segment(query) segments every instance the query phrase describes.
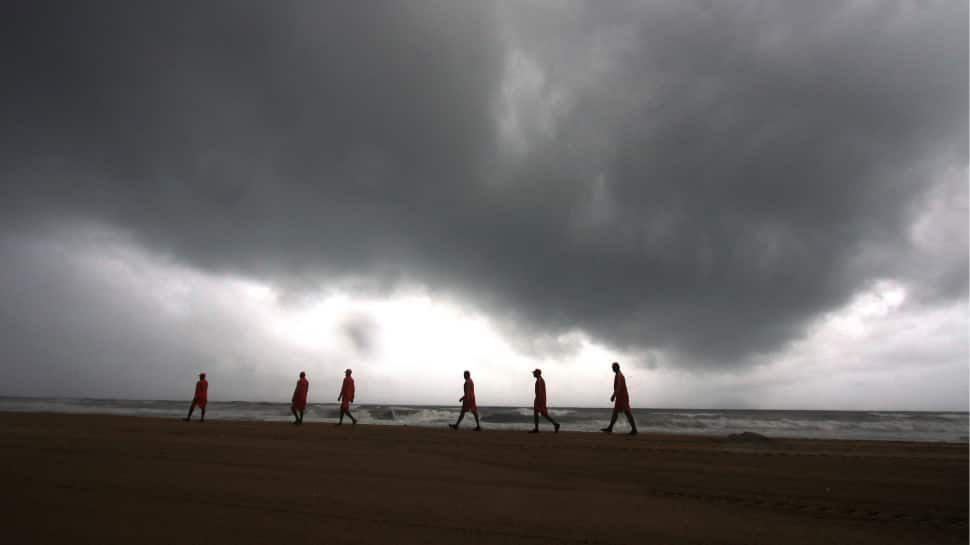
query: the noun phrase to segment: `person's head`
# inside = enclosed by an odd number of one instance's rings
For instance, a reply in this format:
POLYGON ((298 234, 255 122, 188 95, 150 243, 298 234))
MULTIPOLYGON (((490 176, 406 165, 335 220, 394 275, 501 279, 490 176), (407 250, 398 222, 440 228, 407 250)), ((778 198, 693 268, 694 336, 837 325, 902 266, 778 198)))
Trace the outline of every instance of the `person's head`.
POLYGON ((299 374, 300 379, 305 378, 305 372, 301 371, 299 374))
POLYGON ((469 379, 470 377, 470 372, 467 370, 466 369, 463 373, 463 375, 465 379, 469 379))
POLYGON ((349 368, 345 370, 345 376, 350 377, 352 373, 352 370, 349 368))
POLYGON ((612 365, 612 370, 615 372, 619 372, 620 370, 620 366, 618 362, 613 362, 612 365))
POLYGON ((206 377, 206 372, 205 374, 204 372, 199 374, 199 378, 200 380, 204 380, 206 377))
POLYGON ((539 378, 541 375, 541 370, 537 368, 532 373, 535 378, 539 378))

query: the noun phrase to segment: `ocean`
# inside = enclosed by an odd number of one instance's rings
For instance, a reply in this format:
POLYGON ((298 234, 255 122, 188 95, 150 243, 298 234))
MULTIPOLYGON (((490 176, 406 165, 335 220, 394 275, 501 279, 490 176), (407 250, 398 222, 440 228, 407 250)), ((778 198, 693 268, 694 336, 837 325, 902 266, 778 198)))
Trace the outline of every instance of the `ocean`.
MULTIPOLYGON (((755 410, 633 409, 639 429, 644 432, 725 436, 732 433, 753 432, 770 437, 955 442, 968 443, 968 412, 847 411, 755 410)), ((184 417, 189 405, 188 401, 89 399, 62 399, 0 397, 0 412, 47 412, 85 414, 102 414, 176 418, 184 417)), ((355 405, 352 411, 361 424, 442 427, 456 419, 459 411, 457 406, 380 405, 355 405)), ((234 401, 209 403, 206 418, 214 420, 286 421, 291 419, 288 403, 234 401)), ((549 411, 565 431, 596 432, 609 422, 610 408, 553 408, 549 411)), ((489 429, 530 430, 533 421, 531 407, 479 407, 483 427, 489 429)), ((336 422, 339 412, 338 404, 309 404, 305 417, 306 422, 336 422)), ((627 432, 625 417, 620 414, 615 432, 627 432)), ((540 428, 551 432, 551 425, 540 417, 540 428)), ((472 415, 467 415, 462 426, 473 427, 472 415)))

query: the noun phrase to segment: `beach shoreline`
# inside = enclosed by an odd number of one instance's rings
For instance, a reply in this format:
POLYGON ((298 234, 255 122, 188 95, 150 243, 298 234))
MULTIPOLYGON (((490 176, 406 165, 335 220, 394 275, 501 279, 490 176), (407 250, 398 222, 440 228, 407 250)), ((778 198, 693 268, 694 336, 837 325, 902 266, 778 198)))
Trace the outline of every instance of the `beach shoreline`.
POLYGON ((967 444, 804 439, 730 440, 724 437, 646 434, 640 436, 487 430, 483 433, 411 426, 304 424, 239 421, 186 422, 161 418, 0 412, 0 472, 8 494, 3 496, 4 541, 12 543, 175 543, 722 543, 967 543, 968 463, 967 444))
MULTIPOLYGON (((649 433, 699 435, 714 437, 745 432, 753 432, 775 438, 795 438, 968 443, 968 412, 914 411, 837 411, 652 408, 634 407, 633 411, 640 430, 649 433)), ((27 412, 77 414, 101 414, 130 416, 183 417, 188 407, 186 400, 31 398, 0 397, 0 412, 27 412)), ((453 405, 363 404, 354 404, 353 413, 362 424, 442 427, 457 420, 460 407, 453 405)), ((206 418, 214 420, 282 422, 293 420, 289 404, 284 402, 210 401, 206 418)), ((610 419, 610 407, 556 407, 550 407, 550 413, 562 426, 562 431, 580 431, 597 433, 610 419)), ((479 414, 486 428, 512 430, 532 428, 533 423, 532 406, 480 406, 479 414)), ((309 403, 305 414, 307 423, 337 422, 340 404, 309 403)), ((619 426, 626 426, 625 419, 620 419, 619 426)))

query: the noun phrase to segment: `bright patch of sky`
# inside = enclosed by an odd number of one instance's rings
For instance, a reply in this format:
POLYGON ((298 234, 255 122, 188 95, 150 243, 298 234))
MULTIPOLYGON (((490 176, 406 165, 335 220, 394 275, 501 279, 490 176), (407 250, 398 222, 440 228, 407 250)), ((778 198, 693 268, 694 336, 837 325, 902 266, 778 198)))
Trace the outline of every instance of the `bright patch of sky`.
MULTIPOLYGON (((99 391, 89 391, 91 380, 78 380, 78 392, 63 386, 60 395, 134 396, 178 398, 196 371, 208 371, 215 399, 286 400, 298 372, 305 369, 312 380, 311 401, 328 402, 334 397, 344 367, 354 368, 362 403, 455 404, 461 393, 462 370, 471 370, 482 405, 530 405, 532 393, 531 369, 543 368, 553 406, 607 406, 612 382, 610 361, 623 363, 636 407, 863 409, 959 409, 968 395, 966 378, 968 309, 965 301, 925 307, 909 301, 905 286, 890 280, 878 281, 843 307, 820 318, 805 337, 778 354, 765 355, 758 365, 726 371, 689 371, 670 364, 663 352, 652 353, 646 366, 643 355, 618 352, 577 331, 558 340, 579 348, 547 358, 519 352, 483 314, 450 301, 440 300, 420 290, 380 297, 325 290, 293 300, 272 286, 249 278, 200 272, 146 252, 115 232, 74 230, 41 240, 5 239, 6 252, 16 247, 25 268, 57 261, 59 273, 77 283, 76 307, 61 310, 73 328, 79 327, 74 312, 90 320, 130 319, 131 331, 122 326, 101 331, 99 362, 123 359, 115 374, 94 381, 99 391)), ((54 336, 64 324, 54 319, 48 328, 54 336)), ((44 373, 43 365, 12 372, 44 373)), ((57 276, 50 282, 66 286, 57 276)))

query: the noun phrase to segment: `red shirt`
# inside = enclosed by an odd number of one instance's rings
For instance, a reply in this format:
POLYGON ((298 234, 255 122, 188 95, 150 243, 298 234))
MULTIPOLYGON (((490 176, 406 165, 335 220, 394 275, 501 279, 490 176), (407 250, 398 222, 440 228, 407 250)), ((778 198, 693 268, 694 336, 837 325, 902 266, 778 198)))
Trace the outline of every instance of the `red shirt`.
POLYGON ((546 414, 547 412, 546 388, 544 380, 541 376, 536 379, 535 386, 535 394, 534 409, 541 414, 546 414))
POLYGON ((207 390, 208 384, 205 379, 201 379, 197 382, 193 401, 199 405, 204 407, 207 402, 207 390))
POLYGON ((298 380, 292 399, 292 406, 298 410, 305 410, 306 407, 309 383, 305 377, 298 380))
POLYGON ((474 386, 473 380, 469 378, 465 380, 464 387, 463 409, 467 411, 476 411, 477 409, 474 386))
POLYGON ((348 376, 344 378, 341 389, 340 396, 344 403, 349 403, 354 401, 355 391, 355 384, 353 378, 348 376))
POLYGON ((614 381, 615 408, 618 410, 630 410, 630 405, 629 394, 627 388, 625 378, 621 372, 617 372, 614 381))

